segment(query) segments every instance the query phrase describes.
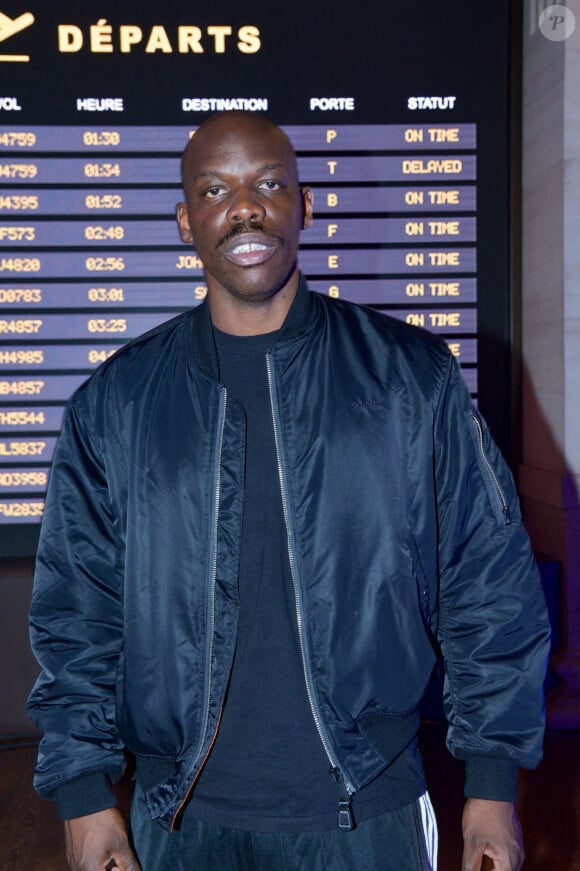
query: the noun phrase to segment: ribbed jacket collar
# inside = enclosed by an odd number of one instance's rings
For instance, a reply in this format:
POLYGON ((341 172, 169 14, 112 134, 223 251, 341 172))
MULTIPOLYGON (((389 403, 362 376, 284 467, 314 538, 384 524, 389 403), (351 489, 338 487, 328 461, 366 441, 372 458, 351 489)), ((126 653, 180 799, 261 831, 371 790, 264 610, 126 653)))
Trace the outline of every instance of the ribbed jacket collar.
MULTIPOLYGON (((209 303, 207 297, 194 312, 192 327, 193 339, 197 365, 208 375, 215 380, 219 380, 219 370, 218 357, 213 332, 209 303)), ((298 289, 295 298, 283 324, 276 337, 275 345, 291 338, 302 331, 311 321, 314 316, 314 309, 313 296, 309 291, 305 277, 300 272, 298 289)))

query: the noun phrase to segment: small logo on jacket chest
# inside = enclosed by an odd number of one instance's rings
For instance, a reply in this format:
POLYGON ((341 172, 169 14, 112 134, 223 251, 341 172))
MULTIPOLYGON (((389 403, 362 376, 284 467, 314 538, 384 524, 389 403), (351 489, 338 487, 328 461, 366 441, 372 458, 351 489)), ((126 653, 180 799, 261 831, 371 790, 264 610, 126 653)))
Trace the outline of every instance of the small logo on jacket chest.
POLYGON ((383 403, 382 403, 377 400, 372 399, 370 400, 362 400, 356 401, 352 403, 352 408, 355 410, 370 409, 374 409, 383 407, 383 403))

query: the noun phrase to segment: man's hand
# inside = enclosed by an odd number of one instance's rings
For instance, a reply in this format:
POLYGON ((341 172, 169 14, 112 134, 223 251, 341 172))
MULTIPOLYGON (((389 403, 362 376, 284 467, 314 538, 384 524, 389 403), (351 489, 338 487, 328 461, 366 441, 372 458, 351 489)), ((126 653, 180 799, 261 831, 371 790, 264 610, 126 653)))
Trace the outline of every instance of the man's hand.
POLYGON ((485 867, 500 871, 520 871, 524 858, 524 853, 521 829, 515 807, 512 803, 479 799, 467 799, 463 814, 463 829, 464 847, 462 865, 462 871, 482 871, 485 867), (484 857, 491 859, 491 865, 482 865, 484 857))
POLYGON ((70 871, 140 871, 140 867, 129 845, 126 829, 120 813, 114 807, 103 811, 69 820, 65 822, 65 850, 70 871))

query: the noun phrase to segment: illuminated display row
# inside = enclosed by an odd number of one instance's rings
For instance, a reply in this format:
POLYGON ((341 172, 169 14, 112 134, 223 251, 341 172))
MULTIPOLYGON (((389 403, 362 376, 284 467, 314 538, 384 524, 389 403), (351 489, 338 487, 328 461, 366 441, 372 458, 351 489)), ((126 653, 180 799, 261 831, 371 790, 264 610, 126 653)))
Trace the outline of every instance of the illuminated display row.
POLYGON ((49 468, 25 468, 13 467, 9 469, 4 469, 0 468, 0 494, 7 494, 16 490, 20 492, 45 492, 48 482, 49 468))
POLYGON ((11 432, 19 433, 26 432, 57 432, 61 429, 64 412, 64 406, 32 406, 28 405, 12 406, 0 406, 0 432, 4 433, 11 432))
MULTIPOLYGON (((8 336, 12 341, 17 338, 23 341, 65 339, 72 340, 115 337, 134 338, 167 320, 170 315, 166 312, 159 313, 149 312, 127 313, 119 314, 102 312, 98 315, 72 314, 65 315, 51 314, 36 317, 0 319, 0 337, 3 341, 0 347, 0 365, 11 359, 6 355, 14 352, 5 343, 8 336)), ((476 312, 475 308, 457 309, 450 311, 440 309, 426 310, 417 308, 412 310, 392 310, 388 313, 393 317, 437 331, 456 333, 470 333, 476 330, 476 312)))
MULTIPOLYGON (((47 345, 1 345, 0 350, 0 378, 5 378, 5 373, 16 371, 32 372, 50 370, 86 370, 95 368, 115 353, 122 344, 92 345, 67 343, 62 345, 55 344, 47 345)), ((462 364, 471 364, 476 362, 476 339, 449 339, 450 349, 462 364)), ((414 312, 406 313, 405 321, 411 323, 416 320, 418 314, 424 316, 428 326, 434 318, 435 312, 414 312)), ((445 321, 456 315, 460 318, 466 312, 437 312, 438 316, 443 314, 445 321)), ((0 431, 6 428, 0 410, 0 431)), ((474 322, 470 317, 468 321, 470 325, 474 322)), ((18 419, 13 417, 12 425, 18 419)), ((23 417, 22 425, 26 424, 23 417)), ((44 429, 51 429, 46 425, 44 429)))
MULTIPOLYGON (((143 307, 147 308, 164 307, 179 309, 189 307, 205 297, 206 285, 188 280, 173 280, 162 285, 157 281, 149 283, 103 283, 99 285, 61 283, 30 286, 0 286, 0 313, 13 309, 37 309, 48 310, 52 308, 89 308, 99 315, 103 306, 125 308, 143 307)), ((439 278, 417 280, 395 279, 368 279, 328 281, 309 280, 309 286, 315 291, 362 304, 389 305, 407 304, 412 300, 426 299, 436 302, 474 303, 476 299, 476 278, 458 277, 451 280, 439 278)))
MULTIPOLYGON (((11 184, 57 184, 61 185, 80 184, 174 184, 180 187, 179 161, 172 157, 144 157, 97 159, 88 162, 86 158, 37 158, 32 161, 24 156, 0 159, 0 182, 11 184)), ((476 159, 474 155, 450 155, 438 157, 364 156, 302 157, 297 159, 300 178, 305 182, 328 182, 330 177, 334 182, 425 181, 427 175, 431 180, 474 180, 476 176, 476 159)))
MULTIPOLYGON (((139 278, 152 274, 160 279, 187 274, 197 278, 203 274, 202 262, 195 254, 172 251, 146 251, 140 252, 126 252, 121 255, 96 254, 91 255, 75 252, 49 252, 27 256, 0 254, 0 280, 20 278, 29 281, 31 277, 72 278, 116 274, 139 278)), ((400 249, 367 248, 363 251, 344 249, 337 252, 301 250, 299 260, 306 275, 354 275, 453 272, 476 272, 476 250, 473 246, 449 250, 436 248, 400 249)))
MULTIPOLYGON (((372 151, 391 150, 473 149, 476 145, 476 124, 432 125, 323 125, 289 126, 283 127, 297 151, 314 150, 367 150, 372 151)), ((187 126, 164 126, 90 127, 85 126, 46 126, 0 129, 0 150, 74 152, 89 150, 144 152, 160 151, 181 152, 195 128, 187 126)))
MULTIPOLYGON (((66 402, 74 392, 86 378, 86 374, 49 375, 39 374, 29 378, 23 375, 12 377, 1 374, 0 379, 0 402, 18 401, 32 402, 55 401, 66 402)), ((5 461, 6 454, 0 447, 0 462, 5 461)))
MULTIPOLYGON (((0 349, 0 378, 6 379, 5 373, 16 371, 32 372, 50 370, 87 370, 95 368, 115 353, 122 344, 92 345, 68 343, 64 345, 53 344, 49 345, 3 345, 0 349)), ((462 364, 471 364, 476 362, 476 339, 448 339, 452 351, 462 364)), ((424 316, 427 326, 434 319, 435 312, 414 312, 406 314, 405 320, 411 324, 416 320, 418 314, 424 316)), ((18 418, 12 418, 4 420, 0 411, 0 430, 5 430, 8 425, 12 428, 18 418)), ((465 313, 437 312, 437 316, 444 314, 444 321, 465 313)), ((21 425, 28 425, 29 420, 23 418, 21 425)), ((7 384, 12 382, 5 381, 4 390, 8 389, 7 384)), ((440 332, 440 327, 434 328, 440 332)), ((471 317, 467 322, 472 323, 471 317)), ((45 429, 52 428, 46 425, 45 429)))
MULTIPOLYGON (((97 193, 74 189, 27 189, 25 194, 22 189, 3 185, 0 191, 0 217, 29 219, 27 215, 69 215, 73 216, 98 213, 121 215, 172 215, 181 193, 173 187, 169 189, 151 188, 145 192, 141 189, 105 190, 100 189, 97 193)), ((457 211, 474 211, 476 207, 476 189, 474 183, 450 187, 403 186, 397 187, 316 187, 314 192, 315 214, 326 213, 396 212, 429 213, 457 211)))
MULTIPOLYGON (((120 246, 146 247, 175 245, 179 240, 176 220, 167 220, 129 221, 121 224, 105 222, 98 224, 68 221, 47 221, 30 224, 23 223, 7 225, 0 223, 0 246, 15 247, 51 246, 55 247, 120 246)), ((459 217, 445 216, 420 219, 400 218, 340 218, 315 222, 303 237, 303 242, 310 244, 388 244, 412 241, 418 237, 436 242, 444 242, 450 239, 465 242, 474 242, 476 237, 476 219, 472 217, 459 217)))
POLYGON ((44 499, 33 500, 21 499, 13 500, 0 500, 0 524, 14 523, 15 524, 40 522, 42 518, 44 507, 44 499))

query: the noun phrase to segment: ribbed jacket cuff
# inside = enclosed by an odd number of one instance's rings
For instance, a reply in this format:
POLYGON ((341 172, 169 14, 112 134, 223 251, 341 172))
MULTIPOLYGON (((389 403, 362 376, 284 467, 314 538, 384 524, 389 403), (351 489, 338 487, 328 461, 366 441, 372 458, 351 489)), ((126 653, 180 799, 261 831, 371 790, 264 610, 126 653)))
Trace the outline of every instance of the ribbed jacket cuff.
POLYGON ((517 793, 517 766, 509 760, 491 757, 473 757, 465 760, 465 786, 464 793, 466 798, 477 798, 500 801, 515 802, 517 793))
POLYGON ((115 797, 111 790, 109 777, 104 773, 97 772, 77 778, 62 785, 56 789, 51 797, 56 801, 59 816, 62 821, 88 815, 115 806, 117 802, 115 797))

